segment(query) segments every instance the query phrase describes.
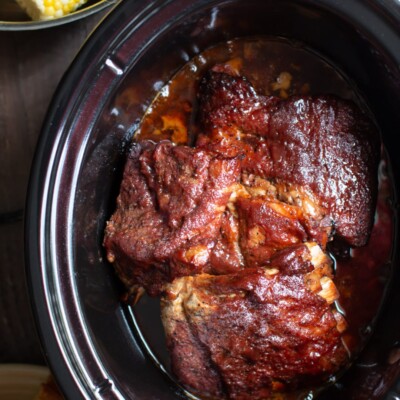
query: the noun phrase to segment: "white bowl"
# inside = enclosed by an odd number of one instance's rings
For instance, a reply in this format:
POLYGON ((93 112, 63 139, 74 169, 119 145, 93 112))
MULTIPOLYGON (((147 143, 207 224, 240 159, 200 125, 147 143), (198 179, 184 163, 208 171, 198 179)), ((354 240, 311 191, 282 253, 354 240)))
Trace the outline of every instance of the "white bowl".
POLYGON ((34 400, 39 392, 42 383, 46 382, 51 373, 47 367, 43 366, 24 364, 0 364, 0 399, 11 400, 34 400))

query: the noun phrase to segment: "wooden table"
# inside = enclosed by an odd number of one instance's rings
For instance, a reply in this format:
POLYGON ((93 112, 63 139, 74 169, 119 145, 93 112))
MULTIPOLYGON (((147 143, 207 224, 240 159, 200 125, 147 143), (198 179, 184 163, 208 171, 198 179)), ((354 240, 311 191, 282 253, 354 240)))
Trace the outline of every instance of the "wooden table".
POLYGON ((23 218, 26 196, 31 164, 44 117, 54 92, 63 75, 81 46, 90 33, 110 9, 64 25, 41 30, 27 31, 0 31, 0 363, 26 363, 45 364, 30 307, 24 269, 23 218))

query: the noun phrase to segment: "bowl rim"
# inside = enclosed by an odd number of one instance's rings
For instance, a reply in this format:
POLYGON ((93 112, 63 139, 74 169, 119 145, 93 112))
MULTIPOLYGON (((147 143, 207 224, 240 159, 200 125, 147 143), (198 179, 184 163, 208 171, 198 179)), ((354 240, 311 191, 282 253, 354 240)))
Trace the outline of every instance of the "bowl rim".
POLYGON ((76 11, 59 18, 49 19, 51 20, 35 21, 0 21, 0 31, 27 31, 44 29, 66 24, 86 17, 101 11, 116 4, 123 0, 99 0, 94 4, 87 6, 76 11))

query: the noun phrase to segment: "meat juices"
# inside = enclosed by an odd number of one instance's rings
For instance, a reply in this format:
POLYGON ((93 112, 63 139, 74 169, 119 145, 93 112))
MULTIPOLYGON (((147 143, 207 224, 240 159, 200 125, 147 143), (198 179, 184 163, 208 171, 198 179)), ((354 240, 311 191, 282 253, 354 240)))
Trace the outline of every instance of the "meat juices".
POLYGON ((199 88, 198 136, 194 147, 177 146, 166 140, 156 144, 146 141, 133 145, 126 164, 116 209, 106 227, 104 243, 109 261, 113 263, 119 276, 130 291, 146 290, 151 296, 161 296, 162 316, 174 372, 179 382, 189 390, 201 396, 225 399, 265 399, 277 392, 291 392, 322 385, 350 361, 342 334, 346 328, 346 321, 333 305, 339 294, 334 282, 332 262, 326 252, 328 241, 340 240, 354 247, 367 243, 372 227, 377 191, 377 171, 380 154, 379 136, 372 122, 352 103, 333 96, 297 96, 282 100, 276 97, 259 95, 244 77, 236 76, 227 68, 218 66, 205 75, 199 88))

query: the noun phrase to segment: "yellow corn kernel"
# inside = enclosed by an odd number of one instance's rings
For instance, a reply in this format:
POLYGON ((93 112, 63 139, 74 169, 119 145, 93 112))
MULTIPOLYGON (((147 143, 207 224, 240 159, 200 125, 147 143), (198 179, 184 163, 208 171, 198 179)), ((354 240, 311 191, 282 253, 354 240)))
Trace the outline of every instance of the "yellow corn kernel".
POLYGON ((46 8, 45 6, 44 14, 45 16, 50 18, 55 14, 55 10, 53 6, 47 6, 46 8))
POLYGON ((59 18, 69 14, 75 11, 89 0, 16 0, 20 7, 24 9, 27 14, 29 15, 32 20, 46 20, 50 19, 59 18))

